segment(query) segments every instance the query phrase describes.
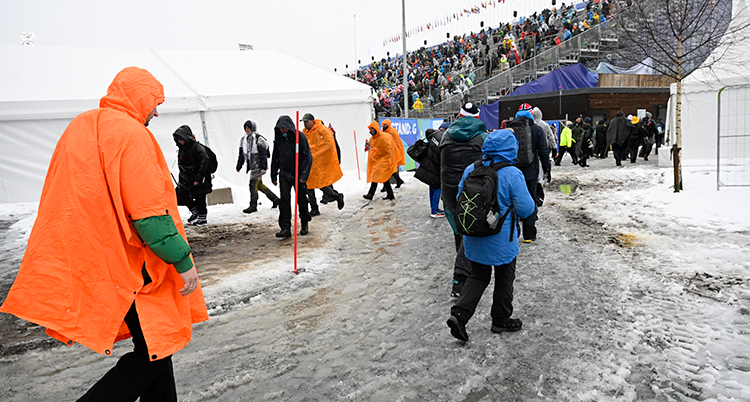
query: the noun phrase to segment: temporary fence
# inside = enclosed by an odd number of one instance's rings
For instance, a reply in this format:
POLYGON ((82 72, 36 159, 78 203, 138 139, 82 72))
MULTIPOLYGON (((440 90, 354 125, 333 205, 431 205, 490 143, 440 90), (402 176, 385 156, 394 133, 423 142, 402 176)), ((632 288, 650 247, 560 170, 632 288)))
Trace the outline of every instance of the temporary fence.
POLYGON ((750 125, 750 85, 725 86, 718 92, 717 123, 717 174, 716 179, 717 191, 722 187, 737 187, 750 186, 750 125))

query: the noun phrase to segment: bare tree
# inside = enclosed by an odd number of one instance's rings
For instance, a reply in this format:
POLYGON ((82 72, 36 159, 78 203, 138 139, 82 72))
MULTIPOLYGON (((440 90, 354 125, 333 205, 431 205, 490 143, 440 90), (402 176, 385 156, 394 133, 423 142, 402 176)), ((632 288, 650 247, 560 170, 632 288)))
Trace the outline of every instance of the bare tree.
POLYGON ((681 110, 682 80, 699 68, 711 69, 713 65, 725 58, 731 48, 749 33, 750 23, 746 20, 731 24, 733 0, 637 0, 628 1, 629 5, 623 8, 620 19, 621 23, 617 30, 620 39, 618 49, 615 53, 621 61, 628 61, 638 63, 649 57, 652 61, 651 66, 655 71, 673 79, 677 82, 676 107, 676 142, 673 147, 673 155, 675 162, 675 192, 682 190, 682 178, 680 152, 682 146, 681 123, 681 110))

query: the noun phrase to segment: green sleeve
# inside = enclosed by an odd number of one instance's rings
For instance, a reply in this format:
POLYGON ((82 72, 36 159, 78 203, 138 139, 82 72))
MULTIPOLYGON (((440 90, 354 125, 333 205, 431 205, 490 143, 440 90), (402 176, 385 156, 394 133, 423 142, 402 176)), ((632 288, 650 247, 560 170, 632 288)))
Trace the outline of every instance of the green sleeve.
POLYGON ((173 264, 178 273, 183 273, 194 267, 190 257, 191 249, 185 240, 178 231, 171 216, 167 215, 155 216, 133 221, 133 225, 141 238, 158 257, 168 264, 173 264))

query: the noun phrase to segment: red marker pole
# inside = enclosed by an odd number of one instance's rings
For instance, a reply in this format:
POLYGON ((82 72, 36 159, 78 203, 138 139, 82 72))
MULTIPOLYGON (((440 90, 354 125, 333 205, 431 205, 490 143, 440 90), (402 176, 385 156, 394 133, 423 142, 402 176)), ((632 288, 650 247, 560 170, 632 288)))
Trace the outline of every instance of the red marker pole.
POLYGON ((359 165, 358 152, 358 145, 356 135, 356 130, 354 130, 354 140, 355 154, 357 165, 358 179, 361 180, 361 174, 359 165))
POLYGON ((297 260, 297 235, 298 237, 297 228, 298 208, 299 190, 300 192, 299 179, 299 110, 296 113, 296 136, 295 159, 295 201, 293 207, 295 212, 294 217, 294 273, 298 275, 297 260))

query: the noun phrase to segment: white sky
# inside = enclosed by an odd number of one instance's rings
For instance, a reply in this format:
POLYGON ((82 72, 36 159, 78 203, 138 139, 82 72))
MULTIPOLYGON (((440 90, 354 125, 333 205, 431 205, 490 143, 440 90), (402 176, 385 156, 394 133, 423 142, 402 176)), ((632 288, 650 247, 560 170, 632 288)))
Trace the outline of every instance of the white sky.
MULTIPOLYGON (((57 46, 109 48, 238 50, 238 43, 249 43, 259 50, 280 50, 325 69, 342 71, 347 63, 351 69, 358 58, 366 65, 373 55, 376 59, 401 52, 401 42, 383 47, 383 39, 401 33, 401 0, 358 1, 346 0, 324 0, 249 1, 231 0, 200 1, 194 0, 135 0, 127 1, 95 0, 0 0, 0 44, 20 44, 22 31, 35 33, 35 46, 57 46), (357 48, 355 57, 355 14, 357 48)), ((508 21, 516 9, 523 16, 551 6, 551 0, 506 0, 505 4, 496 5, 471 16, 409 39, 409 51, 428 41, 428 46, 445 41, 446 32, 453 34, 479 30, 480 21, 496 26, 498 21, 508 21)), ((481 7, 482 0, 406 0, 407 29, 423 24, 473 6, 481 7)))

